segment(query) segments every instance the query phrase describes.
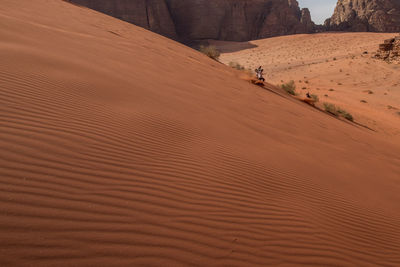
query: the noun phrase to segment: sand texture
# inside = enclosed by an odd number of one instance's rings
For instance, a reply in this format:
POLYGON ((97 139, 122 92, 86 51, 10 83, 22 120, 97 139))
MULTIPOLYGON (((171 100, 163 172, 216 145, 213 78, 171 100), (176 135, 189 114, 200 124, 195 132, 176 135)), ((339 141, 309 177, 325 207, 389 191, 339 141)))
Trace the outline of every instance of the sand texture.
POLYGON ((238 72, 187 47, 145 30, 99 13, 58 0, 1 0, 0 10, 0 266, 313 266, 400 266, 400 144, 384 135, 336 118, 292 98, 270 85, 264 89, 238 78, 238 72))
POLYGON ((307 93, 318 95, 321 107, 323 102, 333 103, 345 109, 353 115, 356 121, 382 134, 387 138, 394 139, 400 144, 400 64, 388 64, 383 61, 373 58, 380 44, 386 39, 395 37, 397 33, 323 33, 308 35, 296 35, 253 41, 246 43, 224 42, 213 42, 223 53, 220 60, 227 64, 234 61, 247 68, 253 69, 262 64, 265 71, 267 80, 271 83, 277 85, 295 80, 297 93, 303 96, 307 93))

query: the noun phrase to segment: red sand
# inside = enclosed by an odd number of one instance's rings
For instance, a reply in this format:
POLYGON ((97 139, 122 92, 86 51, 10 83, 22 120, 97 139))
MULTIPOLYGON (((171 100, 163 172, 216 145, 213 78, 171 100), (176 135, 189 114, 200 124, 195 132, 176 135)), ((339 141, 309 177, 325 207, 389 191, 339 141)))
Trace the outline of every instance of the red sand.
POLYGON ((271 86, 264 89, 239 79, 233 70, 173 41, 104 15, 57 0, 3 0, 0 7, 0 176, 0 266, 189 266, 279 266, 400 266, 400 145, 378 133, 335 118, 282 94, 271 86))

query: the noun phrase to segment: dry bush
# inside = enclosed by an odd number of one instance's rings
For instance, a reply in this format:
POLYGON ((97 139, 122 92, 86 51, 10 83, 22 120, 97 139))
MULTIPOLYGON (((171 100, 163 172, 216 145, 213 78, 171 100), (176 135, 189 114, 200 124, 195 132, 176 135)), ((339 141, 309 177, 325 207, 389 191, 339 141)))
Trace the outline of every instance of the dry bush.
POLYGON ((319 102, 319 98, 318 95, 314 94, 311 94, 311 98, 316 102, 319 102))
POLYGON ((288 93, 292 95, 296 95, 295 88, 296 90, 296 86, 294 81, 292 80, 285 84, 282 84, 281 87, 283 89, 288 93))
POLYGON ((231 62, 230 61, 229 66, 238 70, 245 70, 245 67, 236 62, 231 62))
POLYGON ((200 52, 215 60, 217 60, 219 59, 220 53, 218 49, 214 46, 210 45, 209 46, 205 46, 201 45, 199 49, 200 52))
POLYGON ((325 111, 335 116, 340 116, 350 121, 354 121, 354 119, 352 115, 345 110, 339 107, 337 107, 333 104, 329 103, 323 103, 325 111))

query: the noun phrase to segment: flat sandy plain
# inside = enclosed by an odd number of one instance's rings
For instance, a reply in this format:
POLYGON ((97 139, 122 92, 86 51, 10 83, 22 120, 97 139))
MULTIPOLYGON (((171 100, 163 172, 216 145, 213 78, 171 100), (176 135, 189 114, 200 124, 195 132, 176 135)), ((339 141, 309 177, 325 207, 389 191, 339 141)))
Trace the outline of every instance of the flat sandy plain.
MULTIPOLYGON (((238 78, 238 72, 174 41, 93 11, 58 0, 1 0, 0 12, 0 266, 330 266, 400 266, 400 144, 386 135, 336 118, 291 98, 273 86, 260 88, 238 78)), ((316 81, 308 74, 312 86, 316 81)))

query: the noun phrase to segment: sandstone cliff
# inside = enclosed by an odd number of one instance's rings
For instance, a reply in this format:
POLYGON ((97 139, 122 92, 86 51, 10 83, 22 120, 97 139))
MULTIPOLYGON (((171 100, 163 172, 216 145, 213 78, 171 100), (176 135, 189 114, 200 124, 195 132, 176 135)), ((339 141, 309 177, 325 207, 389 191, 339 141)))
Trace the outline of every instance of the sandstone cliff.
POLYGON ((211 0, 135 0, 131 1, 123 0, 68 0, 72 2, 85 6, 137 25, 171 38, 186 42, 208 39, 243 41, 281 35, 301 33, 310 33, 314 31, 315 25, 312 21, 308 9, 300 9, 297 0, 211 0))
POLYGON ((386 61, 389 63, 393 63, 400 64, 400 35, 397 37, 385 40, 384 44, 380 44, 379 49, 375 55, 375 58, 381 59, 386 61))
POLYGON ((400 0, 339 0, 335 9, 333 16, 324 23, 327 30, 352 31, 390 32, 396 32, 400 31, 400 0))

